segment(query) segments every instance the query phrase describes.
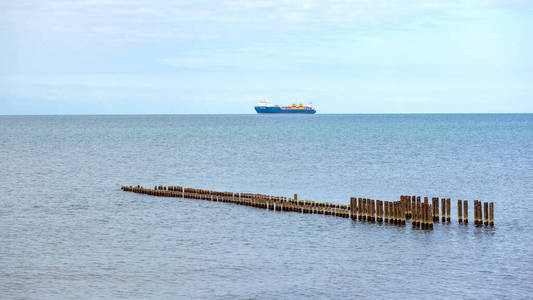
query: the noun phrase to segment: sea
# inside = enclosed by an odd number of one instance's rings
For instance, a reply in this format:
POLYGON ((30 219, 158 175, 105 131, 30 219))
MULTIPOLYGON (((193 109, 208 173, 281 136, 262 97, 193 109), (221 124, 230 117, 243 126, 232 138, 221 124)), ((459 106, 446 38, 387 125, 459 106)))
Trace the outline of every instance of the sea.
POLYGON ((315 115, 97 115, 38 116, 0 116, 0 299, 407 299, 533 299, 533 114, 436 114, 315 115), (404 195, 452 198, 452 222, 435 224, 433 231, 414 229, 409 222, 404 226, 365 222, 331 216, 272 211, 227 203, 151 196, 120 191, 122 185, 174 185, 220 191, 257 193, 290 197, 296 193, 299 199, 348 204, 351 196, 394 202, 404 195), (473 200, 494 202, 495 226, 473 226, 473 200), (466 226, 457 222, 458 199, 469 200, 470 223, 466 226))

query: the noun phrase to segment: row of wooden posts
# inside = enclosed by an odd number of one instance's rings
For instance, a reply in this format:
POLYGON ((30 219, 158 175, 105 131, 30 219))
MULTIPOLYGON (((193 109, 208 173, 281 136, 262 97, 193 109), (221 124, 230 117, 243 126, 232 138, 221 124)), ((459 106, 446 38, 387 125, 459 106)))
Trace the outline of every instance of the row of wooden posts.
MULTIPOLYGON (((185 188, 181 186, 156 186, 152 189, 136 186, 122 186, 121 190, 155 196, 172 197, 178 197, 231 203, 278 211, 285 211, 316 214, 321 214, 368 221, 401 225, 405 225, 407 220, 411 220, 412 227, 432 230, 434 223, 451 223, 451 198, 440 198, 440 210, 439 210, 439 197, 433 197, 430 205, 428 197, 424 197, 423 202, 420 196, 401 195, 399 201, 386 201, 352 197, 349 205, 305 200, 298 200, 297 194, 292 198, 259 194, 247 193, 220 192, 208 190, 189 188, 185 188)), ((494 226, 494 203, 482 202, 474 199, 474 225, 494 226), (485 210, 482 212, 482 205, 485 210)), ((458 223, 468 224, 468 200, 458 200, 458 223)))

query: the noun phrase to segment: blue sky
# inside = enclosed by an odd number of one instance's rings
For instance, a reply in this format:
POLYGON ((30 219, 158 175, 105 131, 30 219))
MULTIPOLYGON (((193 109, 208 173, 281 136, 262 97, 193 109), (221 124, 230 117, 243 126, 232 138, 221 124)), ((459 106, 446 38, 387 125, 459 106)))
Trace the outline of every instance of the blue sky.
POLYGON ((262 98, 280 104, 313 102, 320 113, 406 113, 533 112, 533 1, 455 1, 449 0, 403 1, 388 0, 320 1, 305 0, 289 1, 135 1, 88 0, 84 1, 0 1, 0 114, 232 113, 253 113, 253 105, 262 98))

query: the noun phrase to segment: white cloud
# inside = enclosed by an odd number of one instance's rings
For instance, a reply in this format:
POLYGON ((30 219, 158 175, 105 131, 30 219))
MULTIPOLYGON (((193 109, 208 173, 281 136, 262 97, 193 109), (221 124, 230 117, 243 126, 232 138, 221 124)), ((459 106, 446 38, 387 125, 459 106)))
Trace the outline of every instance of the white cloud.
POLYGON ((106 30, 94 30, 94 28, 111 29, 107 34, 112 35, 120 34, 120 30, 127 34, 146 39, 151 35, 175 28, 185 31, 193 30, 197 33, 212 35, 214 31, 221 30, 229 32, 250 32, 269 29, 273 32, 287 30, 296 30, 300 32, 325 30, 340 26, 373 26, 381 24, 397 25, 428 13, 449 12, 467 7, 466 1, 443 1, 356 0, 350 1, 342 0, 324 1, 302 0, 289 0, 271 1, 267 0, 251 1, 234 0, 230 1, 150 1, 146 0, 132 1, 118 1, 98 0, 74 1, 57 0, 51 1, 4 2, 0 7, 0 24, 13 30, 20 29, 39 31, 59 30, 72 31, 76 29, 78 33, 94 33, 105 34, 106 30), (305 24, 298 29, 291 23, 305 24))

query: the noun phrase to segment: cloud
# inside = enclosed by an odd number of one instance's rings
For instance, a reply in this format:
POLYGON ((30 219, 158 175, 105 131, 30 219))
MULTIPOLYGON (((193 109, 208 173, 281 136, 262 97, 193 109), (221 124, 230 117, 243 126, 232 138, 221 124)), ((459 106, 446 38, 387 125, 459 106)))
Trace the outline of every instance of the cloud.
POLYGON ((342 26, 346 28, 357 26, 370 26, 392 24, 397 25, 430 13, 452 12, 469 7, 466 1, 443 1, 356 0, 350 1, 341 0, 325 1, 301 0, 289 0, 271 1, 267 0, 251 1, 236 0, 226 1, 149 1, 145 0, 119 1, 96 0, 76 1, 57 0, 53 1, 4 2, 0 6, 0 25, 14 30, 55 31, 76 32, 80 34, 102 34, 112 36, 128 34, 131 39, 138 37, 147 40, 152 34, 162 36, 161 32, 180 30, 181 32, 192 31, 199 34, 221 36, 213 31, 236 32, 275 31, 294 30, 298 32, 315 31, 325 31, 342 26))
POLYGON ((196 94, 206 98, 230 99, 232 95, 292 95, 305 94, 316 99, 324 96, 330 98, 364 97, 374 99, 380 96, 397 99, 428 99, 433 94, 447 92, 460 100, 490 84, 492 89, 529 91, 531 58, 531 5, 524 1, 373 0, 331 1, 300 0, 216 1, 173 1, 153 0, 110 1, 104 0, 70 1, 63 0, 41 1, 0 1, 0 65, 0 97, 21 95, 33 99, 102 99, 153 98, 192 97, 196 94), (417 92, 425 87, 426 93, 417 92), (450 93, 455 89, 462 93, 450 93))

